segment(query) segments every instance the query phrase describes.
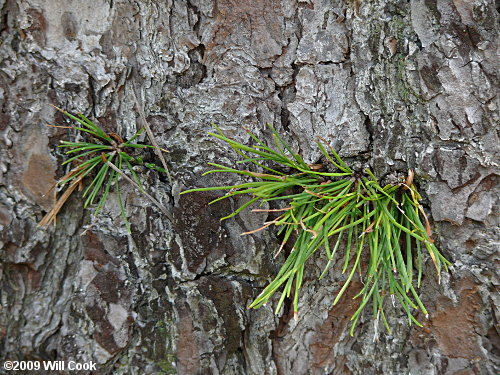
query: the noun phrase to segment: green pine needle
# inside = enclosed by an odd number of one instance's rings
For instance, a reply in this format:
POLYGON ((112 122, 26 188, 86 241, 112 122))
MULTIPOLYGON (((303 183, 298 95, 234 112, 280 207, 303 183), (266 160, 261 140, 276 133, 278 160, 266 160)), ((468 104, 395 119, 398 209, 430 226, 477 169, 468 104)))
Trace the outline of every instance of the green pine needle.
POLYGON ((373 319, 378 322, 381 315, 384 326, 390 332, 386 317, 384 299, 390 293, 392 302, 396 300, 407 315, 409 324, 414 323, 421 326, 414 316, 419 309, 426 316, 427 312, 414 287, 420 287, 422 276, 422 248, 427 249, 439 275, 443 268, 447 271, 450 264, 439 252, 430 236, 430 227, 425 216, 423 225, 420 214, 424 212, 419 203, 421 198, 412 182, 408 181, 382 187, 371 171, 367 170, 363 173, 355 173, 329 145, 330 152, 318 141, 319 150, 332 165, 333 171, 318 171, 308 164, 286 144, 273 127, 269 125, 276 147, 269 146, 247 130, 255 145, 251 146, 242 144, 227 137, 220 128, 214 125, 217 132, 209 134, 229 144, 242 159, 238 163, 248 162, 263 169, 264 173, 236 169, 213 163, 208 164, 216 168, 205 173, 234 173, 250 178, 249 182, 226 186, 195 188, 184 191, 180 194, 203 191, 230 190, 227 194, 213 200, 211 204, 236 195, 249 194, 252 199, 221 220, 233 217, 254 202, 264 202, 278 200, 285 202, 287 207, 279 217, 257 229, 243 234, 251 234, 273 225, 285 236, 278 253, 285 243, 295 238, 291 251, 275 278, 248 307, 259 308, 268 302, 277 291, 282 291, 276 306, 276 314, 280 310, 286 298, 293 298, 294 316, 298 314, 299 291, 302 286, 305 266, 309 258, 319 249, 324 249, 328 262, 319 279, 323 278, 334 261, 335 254, 343 247, 344 253, 341 269, 348 274, 347 279, 334 300, 334 306, 340 301, 358 271, 363 286, 354 297, 359 300, 359 305, 352 317, 351 336, 364 309, 372 301, 373 319))
MULTIPOLYGON (((66 148, 65 154, 72 156, 61 165, 71 164, 73 167, 70 172, 58 181, 57 186, 62 187, 67 186, 70 194, 75 190, 76 184, 82 183, 82 179, 90 174, 92 170, 97 171, 83 193, 84 208, 98 202, 93 215, 97 215, 107 198, 113 184, 116 185, 116 192, 122 217, 129 233, 131 233, 130 225, 127 219, 119 187, 120 177, 118 172, 110 167, 110 163, 120 171, 128 171, 140 190, 145 193, 133 165, 142 165, 147 168, 158 172, 165 173, 165 169, 152 163, 145 163, 140 156, 134 155, 141 149, 152 148, 154 146, 132 143, 145 129, 140 129, 127 141, 122 140, 119 136, 105 133, 100 127, 81 114, 75 116, 65 111, 55 107, 71 119, 77 122, 81 126, 71 126, 70 128, 87 135, 87 140, 81 142, 61 141, 59 147, 66 148)), ((55 220, 57 214, 70 195, 64 193, 60 199, 56 201, 53 208, 41 221, 39 225, 45 225, 55 220)))

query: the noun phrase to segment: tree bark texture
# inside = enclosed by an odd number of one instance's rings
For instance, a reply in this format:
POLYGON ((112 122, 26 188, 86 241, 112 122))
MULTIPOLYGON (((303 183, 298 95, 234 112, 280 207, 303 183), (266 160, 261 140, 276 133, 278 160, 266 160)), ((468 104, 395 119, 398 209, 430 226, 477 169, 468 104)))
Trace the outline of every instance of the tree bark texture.
POLYGON ((0 0, 0 278, 0 359, 97 361, 99 374, 447 374, 498 374, 500 357, 499 321, 498 220, 498 11, 494 0, 210 0, 124 1, 0 0), (257 228, 266 220, 266 214, 245 212, 223 223, 218 220, 245 202, 242 198, 207 204, 219 194, 208 192, 178 196, 186 188, 238 182, 234 176, 201 176, 210 161, 232 166, 238 158, 230 149, 207 134, 214 122, 240 143, 250 140, 243 127, 272 142, 264 123, 270 122, 310 164, 321 160, 315 141, 318 135, 328 140, 348 163, 360 170, 369 166, 379 178, 403 175, 413 168, 438 247, 455 266, 438 281, 430 259, 426 259, 421 297, 430 314, 423 328, 408 325, 404 312, 399 307, 390 311, 391 336, 381 328, 377 342, 370 311, 365 314, 353 338, 349 336, 350 318, 359 302, 352 299, 361 284, 358 280, 335 308, 331 303, 347 278, 337 263, 320 282, 317 278, 327 260, 319 254, 309 261, 295 322, 288 302, 278 317, 272 313, 276 300, 256 311, 246 308, 277 272, 285 258, 272 259, 279 242, 273 229, 242 237, 240 233, 257 228), (164 147, 174 182, 147 170, 140 174, 146 188, 173 213, 172 221, 124 182, 122 192, 132 227, 132 236, 125 229, 114 189, 98 218, 82 208, 81 192, 75 193, 58 216, 58 225, 42 230, 36 224, 52 205, 52 196, 42 196, 64 172, 58 141, 76 136, 69 130, 44 126, 66 122, 48 103, 94 118, 105 130, 129 137, 141 127, 133 93, 138 97, 160 146, 164 147))

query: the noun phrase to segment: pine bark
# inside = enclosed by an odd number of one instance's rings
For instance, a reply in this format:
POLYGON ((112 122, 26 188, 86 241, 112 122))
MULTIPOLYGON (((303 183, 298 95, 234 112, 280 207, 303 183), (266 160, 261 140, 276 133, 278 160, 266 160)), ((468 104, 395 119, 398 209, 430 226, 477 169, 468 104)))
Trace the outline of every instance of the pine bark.
MULTIPOLYGON (((434 374, 498 374, 500 363, 498 273, 498 80, 498 10, 493 0, 238 0, 112 1, 0 0, 0 360, 69 360, 98 362, 98 374, 434 374), (453 271, 437 279, 430 259, 425 260, 423 287, 418 291, 430 314, 423 328, 409 325, 401 308, 390 310, 391 336, 381 326, 377 342, 370 311, 365 314, 353 337, 349 336, 350 318, 359 301, 352 299, 361 284, 358 279, 336 307, 331 304, 346 279, 337 263, 323 280, 316 280, 327 260, 320 254, 309 262, 295 322, 288 302, 277 317, 271 304, 255 311, 246 308, 278 270, 285 258, 272 259, 280 241, 272 230, 241 237, 240 233, 260 227, 267 215, 247 212, 224 222, 218 220, 245 202, 241 198, 208 205, 217 193, 178 194, 186 188, 237 182, 236 176, 202 176, 209 161, 233 166, 238 155, 207 134, 214 122, 240 142, 249 141, 245 128, 272 142, 264 123, 270 122, 309 163, 322 161, 314 140, 323 136, 358 171, 369 166, 381 180, 403 175, 413 168, 438 248, 454 263, 453 271), (67 121, 48 104, 88 115, 105 129, 128 138, 141 127, 133 95, 137 96, 160 146, 164 147, 174 182, 147 170, 140 172, 145 188, 172 212, 172 221, 125 182, 122 191, 133 232, 128 236, 114 190, 97 219, 82 207, 81 192, 73 195, 59 215, 57 226, 41 229, 36 224, 52 205, 52 196, 43 196, 65 172, 59 141, 75 135, 69 130, 45 126, 67 121)), ((152 152, 145 157, 158 162, 152 152)))

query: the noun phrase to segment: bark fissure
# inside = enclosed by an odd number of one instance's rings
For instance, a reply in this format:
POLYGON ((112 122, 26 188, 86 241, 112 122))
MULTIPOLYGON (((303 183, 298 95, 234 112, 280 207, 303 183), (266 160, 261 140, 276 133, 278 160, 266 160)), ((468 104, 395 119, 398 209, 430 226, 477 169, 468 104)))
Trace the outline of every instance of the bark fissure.
MULTIPOLYGON (((498 167, 498 7, 493 0, 397 1, 258 0, 254 2, 178 0, 158 4, 142 0, 69 2, 0 0, 0 341, 0 360, 38 359, 96 361, 99 374, 157 373, 162 374, 428 374, 496 374, 499 365, 498 302, 493 297, 499 274, 492 264, 497 257, 498 167), (367 313, 353 339, 348 336, 349 318, 356 309, 355 290, 334 308, 331 303, 346 278, 335 264, 322 281, 315 281, 327 262, 319 255, 309 262, 299 303, 299 321, 295 323, 288 299, 280 316, 272 314, 278 300, 255 311, 246 308, 277 272, 284 257, 272 258, 281 241, 265 230, 245 237, 239 234, 261 227, 268 214, 245 212, 223 223, 218 220, 246 202, 243 198, 208 204, 217 194, 178 195, 185 188, 228 184, 230 176, 202 175, 208 162, 233 165, 238 156, 206 135, 214 122, 237 141, 250 142, 245 127, 265 138, 264 123, 270 121, 309 164, 322 158, 315 143, 318 135, 327 140, 356 170, 369 166, 379 178, 390 178, 414 168, 437 244, 455 265, 453 273, 438 280, 429 276, 419 293, 431 316, 423 329, 409 326, 397 308, 388 318, 394 332, 388 336, 380 325, 378 342, 373 344, 374 325, 367 313), (109 131, 117 131, 125 138, 141 128, 130 90, 132 81, 141 95, 146 117, 172 171, 173 183, 153 173, 141 173, 146 191, 173 211, 172 221, 126 183, 121 192, 132 227, 131 237, 124 229, 114 186, 97 219, 81 207, 81 192, 76 192, 58 216, 58 226, 40 230, 35 225, 53 201, 43 195, 63 173, 56 143, 74 134, 44 125, 65 123, 47 104, 90 115, 109 131)), ((425 274, 432 274, 432 260, 424 259, 425 274)), ((152 152, 145 156, 159 162, 152 152)))

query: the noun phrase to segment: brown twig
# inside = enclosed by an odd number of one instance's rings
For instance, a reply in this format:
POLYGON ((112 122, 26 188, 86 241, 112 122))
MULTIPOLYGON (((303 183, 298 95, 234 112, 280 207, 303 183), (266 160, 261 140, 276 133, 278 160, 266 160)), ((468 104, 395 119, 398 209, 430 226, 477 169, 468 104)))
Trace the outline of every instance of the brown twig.
POLYGON ((62 126, 49 124, 45 124, 46 126, 51 127, 57 128, 70 129, 74 129, 74 127, 72 126, 62 126))
POLYGON ((167 164, 159 146, 155 138, 147 121, 142 107, 139 102, 135 93, 135 86, 132 82, 132 91, 134 100, 141 120, 149 138, 154 148, 155 152, 159 158, 165 170, 168 177, 170 183, 172 184, 172 179, 168 169, 167 164))
POLYGON ((313 237, 313 238, 317 237, 318 233, 315 231, 311 229, 308 229, 305 225, 301 217, 299 221, 299 222, 301 226, 304 231, 312 233, 313 237))
POLYGON ((169 220, 173 221, 173 217, 166 207, 162 205, 162 204, 149 194, 142 189, 141 188, 136 182, 129 177, 112 163, 106 160, 106 164, 130 183, 137 189, 139 190, 139 192, 145 196, 159 208, 169 219, 169 220))
POLYGON ((414 171, 410 169, 408 172, 408 176, 405 182, 406 183, 402 183, 403 187, 404 191, 405 190, 409 189, 413 182, 414 176, 414 171))
POLYGON ((52 208, 42 219, 37 226, 44 226, 52 222, 55 224, 56 220, 56 216, 61 209, 64 204, 69 198, 73 192, 78 186, 84 176, 83 174, 75 178, 75 179, 65 191, 62 195, 54 204, 52 208))
POLYGON ((277 220, 272 220, 274 221, 267 222, 262 226, 254 230, 242 233, 240 234, 242 235, 246 235, 255 233, 260 231, 275 223, 276 223, 277 220))
POLYGON ((286 243, 287 242, 282 242, 277 252, 275 253, 274 258, 275 259, 281 252, 284 247, 284 246, 286 243))

